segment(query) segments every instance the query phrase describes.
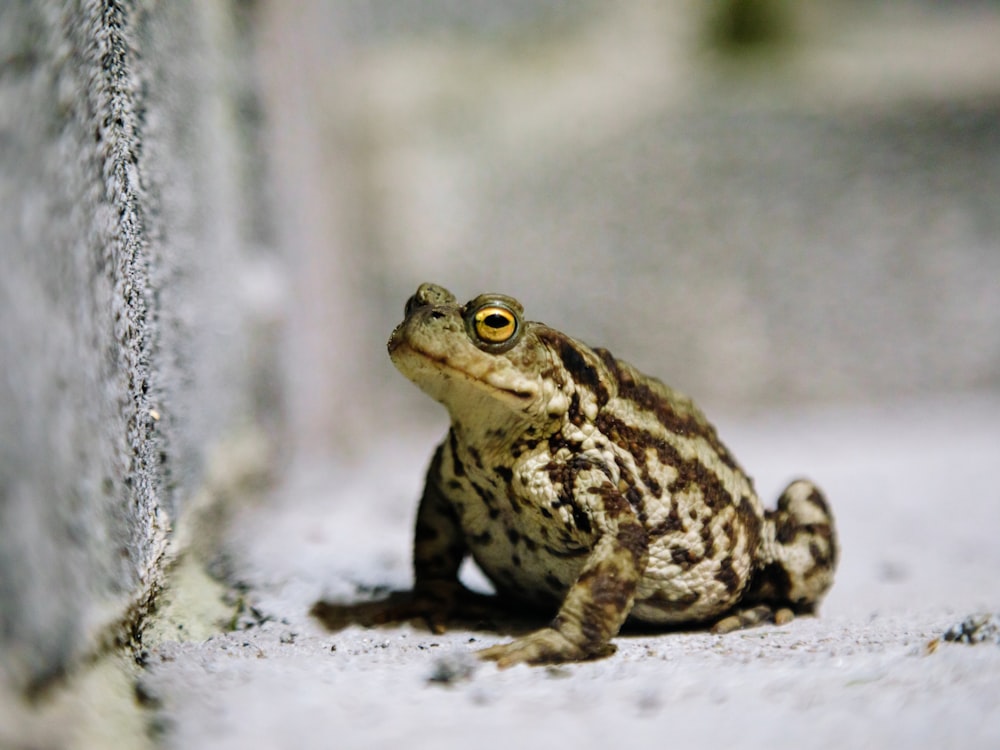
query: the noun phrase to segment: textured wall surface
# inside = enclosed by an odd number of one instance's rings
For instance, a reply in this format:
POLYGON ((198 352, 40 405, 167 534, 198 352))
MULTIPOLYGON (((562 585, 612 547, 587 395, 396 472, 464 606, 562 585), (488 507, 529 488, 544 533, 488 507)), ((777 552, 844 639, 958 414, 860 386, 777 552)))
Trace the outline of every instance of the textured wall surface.
POLYGON ((0 12, 0 362, 0 671, 16 686, 34 685, 60 672, 100 638, 156 585, 162 553, 188 494, 195 488, 206 447, 268 408, 268 296, 274 297, 263 244, 266 231, 255 185, 253 103, 226 3, 52 1, 3 3, 0 12))

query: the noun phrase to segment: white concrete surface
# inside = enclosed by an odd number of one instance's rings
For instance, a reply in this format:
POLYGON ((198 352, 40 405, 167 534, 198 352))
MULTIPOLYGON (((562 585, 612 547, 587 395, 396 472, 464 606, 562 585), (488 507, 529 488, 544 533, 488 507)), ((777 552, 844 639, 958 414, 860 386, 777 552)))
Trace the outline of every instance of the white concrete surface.
POLYGON ((151 650, 140 690, 156 704, 156 729, 171 748, 203 748, 583 748, 653 746, 1000 748, 1000 645, 935 643, 947 628, 977 611, 1000 612, 1000 483, 1000 397, 975 399, 929 400, 889 407, 839 409, 719 422, 721 434, 756 477, 763 496, 773 499, 788 479, 806 473, 827 489, 843 542, 841 567, 820 616, 717 637, 703 632, 623 635, 617 639, 618 653, 602 661, 551 668, 517 667, 504 671, 468 658, 469 651, 502 638, 495 633, 454 630, 440 637, 406 626, 329 632, 307 613, 317 599, 358 601, 358 588, 407 585, 410 528, 426 460, 442 424, 387 444, 361 465, 330 472, 303 473, 274 506, 246 510, 229 541, 232 569, 250 585, 248 599, 266 620, 202 643, 164 643, 151 650), (468 677, 445 684, 431 680, 434 673, 472 671, 468 677))

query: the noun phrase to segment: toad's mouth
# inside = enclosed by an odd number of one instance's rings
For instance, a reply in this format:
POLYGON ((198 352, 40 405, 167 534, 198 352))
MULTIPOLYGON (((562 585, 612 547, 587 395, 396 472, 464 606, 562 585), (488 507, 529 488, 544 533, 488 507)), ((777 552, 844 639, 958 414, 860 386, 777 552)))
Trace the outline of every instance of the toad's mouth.
POLYGON ((445 381, 456 378, 477 387, 486 389, 500 398, 509 398, 522 406, 533 400, 537 394, 535 389, 527 382, 521 387, 499 382, 502 374, 493 369, 486 369, 481 373, 474 373, 451 362, 447 356, 433 354, 415 347, 407 341, 400 339, 390 340, 389 352, 391 358, 401 372, 422 387, 436 380, 445 381), (405 364, 407 359, 414 359, 420 363, 410 367, 405 364))

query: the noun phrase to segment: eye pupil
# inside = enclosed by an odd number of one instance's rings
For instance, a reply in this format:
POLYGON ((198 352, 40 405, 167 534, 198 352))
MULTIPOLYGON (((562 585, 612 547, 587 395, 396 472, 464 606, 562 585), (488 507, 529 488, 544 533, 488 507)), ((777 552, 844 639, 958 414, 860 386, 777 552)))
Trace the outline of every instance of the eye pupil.
POLYGON ((515 314, 506 308, 493 305, 488 305, 480 308, 476 311, 470 320, 471 330, 480 342, 489 346, 503 345, 513 341, 519 327, 518 320, 515 314))

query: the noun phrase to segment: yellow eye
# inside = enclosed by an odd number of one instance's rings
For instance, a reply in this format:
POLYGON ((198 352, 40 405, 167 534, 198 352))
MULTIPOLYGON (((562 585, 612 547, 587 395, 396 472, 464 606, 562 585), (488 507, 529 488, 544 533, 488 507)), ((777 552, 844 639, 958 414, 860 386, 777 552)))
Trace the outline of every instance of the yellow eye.
POLYGON ((518 326, 517 319, 514 313, 506 308, 497 306, 486 306, 475 312, 473 319, 473 327, 476 335, 484 342, 488 344, 501 344, 507 342, 515 335, 518 326))

